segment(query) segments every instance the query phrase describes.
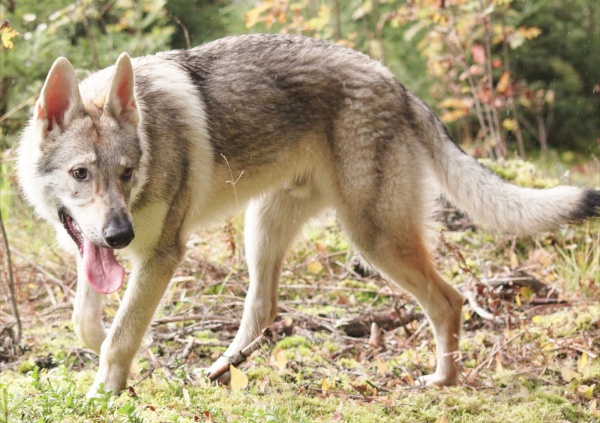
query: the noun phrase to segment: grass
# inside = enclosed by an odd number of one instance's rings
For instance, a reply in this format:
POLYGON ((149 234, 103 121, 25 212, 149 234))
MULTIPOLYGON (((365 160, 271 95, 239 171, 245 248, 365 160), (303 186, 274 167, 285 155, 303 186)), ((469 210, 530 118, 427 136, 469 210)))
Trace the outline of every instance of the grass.
MULTIPOLYGON (((75 276, 74 262, 56 247, 51 228, 35 220, 13 192, 14 181, 2 183, 3 206, 15 259, 18 295, 25 333, 21 346, 11 343, 11 320, 4 284, 0 290, 0 422, 498 422, 592 422, 600 420, 600 224, 595 222, 523 239, 480 231, 444 231, 438 246, 438 266, 445 278, 463 290, 475 290, 478 305, 504 320, 498 324, 480 316, 468 303, 465 308, 460 362, 463 376, 459 387, 439 389, 417 387, 414 380, 422 374, 432 372, 435 360, 433 338, 422 318, 385 331, 379 344, 344 334, 340 321, 367 313, 420 311, 412 299, 387 285, 382 279, 357 267, 353 251, 331 216, 327 216, 306 230, 285 263, 280 292, 281 317, 276 323, 272 345, 265 345, 240 367, 249 380, 248 387, 236 391, 193 376, 193 369, 210 365, 224 350, 237 328, 247 284, 239 216, 223 227, 199 232, 190 239, 185 257, 165 295, 150 332, 154 342, 137 356, 127 390, 117 397, 106 394, 90 400, 85 397, 99 360, 78 342, 70 322, 75 276), (521 271, 530 278, 525 286, 514 283, 521 271), (465 258, 464 263, 457 259, 456 250, 465 258), (511 283, 491 285, 505 279, 511 283)), ((119 293, 106 298, 105 319, 110 322, 120 301, 119 293)))

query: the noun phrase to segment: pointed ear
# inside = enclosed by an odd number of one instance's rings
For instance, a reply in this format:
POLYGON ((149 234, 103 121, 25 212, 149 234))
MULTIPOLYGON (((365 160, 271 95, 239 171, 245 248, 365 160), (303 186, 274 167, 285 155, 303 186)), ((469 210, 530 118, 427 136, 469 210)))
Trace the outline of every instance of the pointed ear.
POLYGON ((116 62, 114 75, 110 84, 108 93, 104 108, 113 116, 123 124, 129 124, 137 127, 139 121, 139 115, 135 98, 134 85, 134 74, 130 56, 126 53, 122 53, 116 62))
POLYGON ((56 129, 63 131, 72 119, 82 108, 82 102, 78 87, 77 80, 74 70, 69 61, 65 57, 60 57, 54 63, 50 70, 43 87, 42 92, 35 107, 34 113, 34 117, 37 122, 44 137, 50 132, 56 129))

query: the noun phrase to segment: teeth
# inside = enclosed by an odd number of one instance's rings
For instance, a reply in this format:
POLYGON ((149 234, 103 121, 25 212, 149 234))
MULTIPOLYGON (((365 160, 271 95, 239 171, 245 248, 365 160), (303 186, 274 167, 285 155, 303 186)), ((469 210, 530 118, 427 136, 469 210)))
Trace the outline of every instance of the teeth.
POLYGON ((73 227, 76 231, 81 232, 81 230, 79 226, 76 221, 75 222, 72 218, 71 220, 71 224, 72 222, 73 227))
POLYGON ((82 232, 79 226, 75 220, 68 214, 64 213, 62 218, 63 220, 63 224, 68 233, 78 247, 81 254, 83 254, 83 239, 82 232))

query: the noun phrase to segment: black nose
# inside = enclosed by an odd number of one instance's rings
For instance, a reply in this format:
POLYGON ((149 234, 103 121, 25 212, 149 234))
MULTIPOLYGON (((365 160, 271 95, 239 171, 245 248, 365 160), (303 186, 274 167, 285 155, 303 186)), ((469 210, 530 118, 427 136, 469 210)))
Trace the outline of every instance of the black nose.
POLYGON ((134 233, 132 225, 128 217, 123 214, 112 217, 108 224, 104 229, 103 233, 104 239, 109 246, 116 249, 126 247, 134 238, 134 233))

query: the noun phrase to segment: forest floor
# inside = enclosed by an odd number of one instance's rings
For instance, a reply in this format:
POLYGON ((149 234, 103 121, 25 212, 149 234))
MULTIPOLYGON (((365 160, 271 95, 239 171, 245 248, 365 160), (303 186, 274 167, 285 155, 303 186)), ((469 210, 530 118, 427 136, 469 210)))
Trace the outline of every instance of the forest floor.
MULTIPOLYGON (((281 281, 279 317, 271 327, 271 337, 235 372, 231 387, 218 386, 192 371, 209 365, 220 356, 237 330, 248 282, 242 242, 242 218, 236 217, 221 227, 199 232, 189 240, 186 256, 169 286, 149 332, 147 346, 137 355, 126 390, 118 397, 106 395, 88 401, 85 396, 98 364, 98 357, 77 340, 70 320, 76 280, 74 260, 57 247, 52 230, 45 223, 32 219, 28 210, 4 188, 3 199, 14 203, 5 217, 11 248, 19 309, 24 327, 21 342, 16 341, 6 285, 0 287, 0 422, 451 422, 599 422, 600 418, 600 222, 588 223, 522 239, 473 228, 469 221, 450 209, 435 230, 438 269, 465 297, 460 358, 461 377, 459 386, 451 388, 420 388, 414 380, 434 370, 435 344, 428 324, 415 300, 373 273, 363 268, 332 215, 327 214, 306 229, 287 258, 281 281)), ((124 291, 106 297, 105 320, 111 322, 124 291)), ((0 247, 1 262, 6 264, 6 251, 0 247)), ((3 264, 0 276, 4 282, 7 272, 3 264)))

